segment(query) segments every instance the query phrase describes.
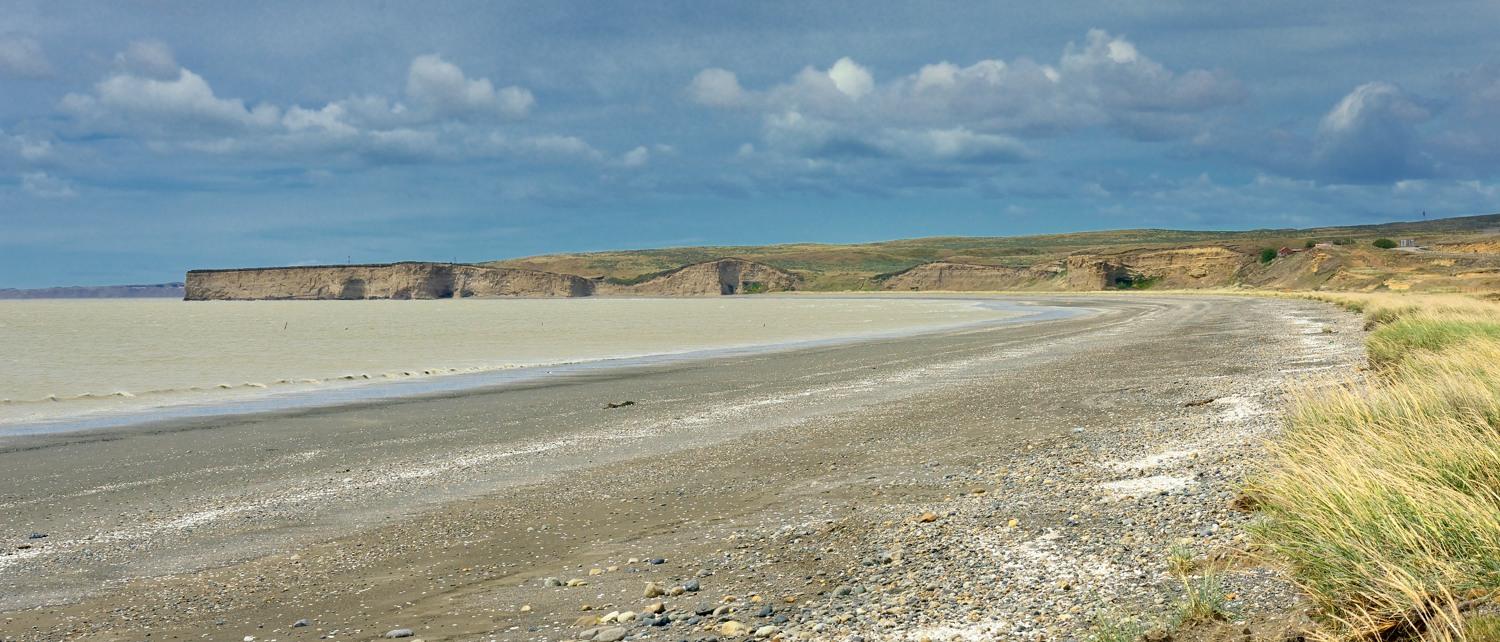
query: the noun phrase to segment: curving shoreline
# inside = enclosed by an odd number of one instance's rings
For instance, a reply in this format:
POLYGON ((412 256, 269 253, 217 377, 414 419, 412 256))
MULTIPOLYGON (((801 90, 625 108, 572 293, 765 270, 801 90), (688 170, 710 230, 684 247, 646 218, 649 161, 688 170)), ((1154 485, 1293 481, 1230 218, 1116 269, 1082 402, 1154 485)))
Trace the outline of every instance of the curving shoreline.
MULTIPOLYGON (((114 442, 38 437, 38 450, 0 452, 26 488, 50 485, 57 503, 44 507, 6 496, 0 509, 18 529, 50 528, 39 555, 0 567, 8 595, 69 605, 5 614, 37 640, 62 631, 251 634, 303 639, 289 623, 309 617, 315 633, 369 638, 402 625, 429 639, 573 639, 584 629, 574 619, 647 606, 641 587, 647 579, 669 589, 697 578, 702 594, 660 597, 677 622, 662 629, 637 620, 624 626, 633 635, 701 635, 729 619, 816 639, 946 632, 1027 637, 1075 632, 1097 608, 1146 609, 1164 589, 1159 560, 1180 536, 1207 552, 1233 543, 1241 520, 1227 512, 1225 496, 1273 422, 1277 391, 1316 368, 1336 374, 1358 355, 1358 322, 1326 306, 1301 302, 1198 297, 1027 297, 1101 310, 1095 316, 585 375, 553 384, 246 420, 186 422, 156 431, 130 431, 114 442), (109 572, 190 571, 174 577, 113 583, 93 598, 69 591, 108 580, 109 572), (1128 574, 1053 574, 1089 558, 1123 556, 1128 574), (737 596, 727 615, 696 616, 697 603, 737 596), (1111 482, 1174 479, 1162 496, 1111 482), (72 545, 90 532, 126 534, 117 544, 72 545), (588 587, 549 587, 547 576, 590 582, 588 587), (606 411, 597 402, 624 398, 640 404, 606 411), (1047 613, 1047 622, 1015 620, 1027 608, 1047 613), (94 462, 58 477, 57 462, 94 462), (627 563, 630 557, 666 559, 661 565, 627 563), (1208 396, 1229 401, 1183 406, 1208 396), (1207 514, 1216 528, 1198 536, 1207 514), (40 526, 45 514, 66 522, 40 526)), ((1288 594, 1254 574, 1244 578, 1246 604, 1283 604, 1288 594)))
MULTIPOLYGON (((971 321, 918 322, 902 318, 879 319, 874 329, 847 327, 828 332, 783 331, 780 336, 759 337, 739 336, 726 342, 700 337, 698 342, 727 344, 709 348, 659 341, 644 350, 622 344, 613 350, 575 349, 558 359, 535 355, 493 365, 450 365, 403 370, 362 372, 317 378, 297 377, 169 389, 85 393, 60 397, 54 394, 40 399, 0 399, 0 408, 8 408, 8 415, 0 415, 0 439, 23 435, 99 430, 156 421, 269 412, 302 408, 332 407, 395 398, 407 398, 510 385, 602 368, 629 367, 833 345, 973 327, 1046 318, 1043 311, 975 297, 798 297, 791 299, 767 295, 737 305, 774 306, 776 301, 815 302, 882 301, 906 306, 923 301, 970 306, 997 312, 971 321), (30 409, 34 416, 19 414, 30 409)), ((704 301, 661 300, 669 306, 715 305, 704 301)), ((520 304, 504 301, 485 301, 476 305, 510 308, 520 304)), ((626 305, 651 305, 652 299, 634 299, 626 305)), ((293 305, 351 305, 347 303, 323 304, 302 302, 293 305)), ((571 305, 532 301, 532 305, 571 305)), ((692 309, 666 311, 692 314, 692 309)))

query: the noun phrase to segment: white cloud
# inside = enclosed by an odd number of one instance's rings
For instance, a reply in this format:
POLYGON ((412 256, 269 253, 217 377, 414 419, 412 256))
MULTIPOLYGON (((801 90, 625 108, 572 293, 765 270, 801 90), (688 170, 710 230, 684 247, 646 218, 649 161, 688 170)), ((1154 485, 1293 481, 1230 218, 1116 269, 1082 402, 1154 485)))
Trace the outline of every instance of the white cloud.
POLYGON ((626 167, 635 168, 644 166, 650 161, 650 151, 644 146, 639 146, 623 154, 620 162, 626 167))
POLYGON ((976 133, 960 127, 948 129, 933 129, 920 131, 900 130, 886 133, 884 147, 907 157, 946 161, 979 162, 1013 162, 1030 158, 1034 155, 1020 142, 1008 136, 976 133))
POLYGON ((160 129, 196 129, 204 126, 219 127, 268 127, 276 124, 281 116, 281 109, 265 103, 249 108, 242 100, 219 98, 204 78, 184 68, 179 68, 174 79, 166 80, 123 73, 112 76, 95 85, 95 95, 71 94, 64 97, 61 107, 84 119, 119 126, 143 126, 160 129))
POLYGON ((719 68, 708 68, 697 73, 688 88, 688 94, 696 103, 716 107, 731 107, 743 104, 748 96, 738 82, 737 76, 733 72, 719 68))
POLYGON ((0 35, 0 76, 8 76, 26 78, 46 77, 52 74, 53 68, 38 42, 31 38, 16 36, 0 35))
POLYGON ((315 130, 338 136, 352 136, 358 133, 358 129, 346 122, 347 110, 341 103, 331 103, 318 110, 305 109, 299 106, 294 106, 288 109, 282 118, 282 124, 288 131, 295 132, 315 130))
MULTIPOLYGON (((59 102, 62 110, 73 115, 84 129, 134 137, 154 152, 171 153, 187 150, 206 154, 281 156, 316 154, 325 159, 353 157, 382 162, 408 162, 420 159, 442 161, 489 158, 521 158, 551 162, 604 163, 611 157, 577 136, 539 134, 513 138, 503 134, 492 116, 522 116, 535 104, 531 92, 519 87, 495 88, 488 78, 469 79, 459 67, 435 55, 418 56, 409 67, 404 92, 412 106, 375 94, 359 95, 314 106, 258 104, 250 108, 243 99, 219 96, 204 77, 180 66, 163 76, 166 66, 177 63, 164 43, 140 40, 115 57, 116 71, 94 86, 92 93, 69 93, 59 102)), ((621 155, 624 164, 646 162, 651 152, 645 147, 621 155)), ((45 153, 34 146, 22 148, 24 153, 45 153)))
POLYGON ((858 100, 871 92, 874 87, 873 77, 869 71, 848 57, 844 57, 838 60, 826 73, 838 90, 851 98, 858 100))
POLYGON ((70 183, 64 180, 50 175, 45 172, 30 172, 21 174, 21 186, 24 191, 36 197, 52 199, 71 198, 77 196, 76 192, 70 183))
POLYGON ((513 117, 524 117, 534 105, 534 98, 529 90, 514 86, 504 87, 497 91, 488 78, 468 79, 459 67, 434 54, 425 54, 414 59, 409 68, 406 91, 412 99, 445 113, 494 112, 513 117))
POLYGON ((881 83, 864 67, 846 56, 825 70, 807 67, 789 81, 760 91, 744 90, 730 70, 704 69, 689 86, 689 93, 700 104, 720 107, 755 105, 770 115, 792 112, 869 127, 943 131, 960 129, 972 132, 1029 136, 1054 135, 1092 126, 1109 126, 1135 138, 1154 139, 1190 136, 1199 133, 1201 113, 1243 100, 1243 91, 1238 82, 1217 71, 1197 69, 1177 73, 1144 55, 1132 42, 1100 30, 1091 30, 1082 44, 1068 44, 1056 64, 1042 64, 1026 58, 1011 60, 985 59, 964 67, 945 61, 921 66, 915 73, 881 83))

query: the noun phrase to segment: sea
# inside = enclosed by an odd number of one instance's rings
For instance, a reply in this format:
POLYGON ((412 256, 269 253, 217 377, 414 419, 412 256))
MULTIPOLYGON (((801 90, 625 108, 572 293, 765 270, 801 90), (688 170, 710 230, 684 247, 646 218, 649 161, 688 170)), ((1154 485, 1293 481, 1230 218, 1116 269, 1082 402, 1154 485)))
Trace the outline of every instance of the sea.
POLYGON ((155 420, 347 403, 383 397, 447 392, 588 369, 887 337, 1008 321, 1028 315, 1026 307, 971 298, 765 295, 749 297, 695 298, 468 299, 421 301, 187 301, 152 299, 42 300, 0 301, 0 436, 114 427, 155 420))

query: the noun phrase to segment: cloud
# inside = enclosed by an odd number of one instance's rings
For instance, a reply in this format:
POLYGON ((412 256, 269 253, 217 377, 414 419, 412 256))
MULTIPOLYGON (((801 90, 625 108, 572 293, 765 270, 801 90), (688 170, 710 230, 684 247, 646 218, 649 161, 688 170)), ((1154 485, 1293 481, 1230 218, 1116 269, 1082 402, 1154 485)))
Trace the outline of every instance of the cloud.
POLYGON ((54 199, 72 198, 78 195, 71 184, 64 180, 50 175, 44 172, 28 172, 21 175, 21 186, 23 191, 39 198, 54 199))
POLYGON ((53 72, 53 67, 37 41, 31 38, 16 36, 0 35, 0 77, 8 76, 20 78, 37 78, 50 76, 53 72))
POLYGON ((809 158, 852 159, 886 158, 913 161, 974 163, 1009 163, 1032 159, 1035 155, 1016 139, 1003 135, 979 133, 960 127, 939 129, 867 128, 846 126, 835 121, 810 117, 795 111, 767 116, 764 128, 764 138, 769 148, 809 158))
POLYGON ((1315 139, 1314 160, 1322 172, 1335 179, 1353 182, 1382 182, 1429 175, 1432 170, 1430 160, 1419 151, 1416 126, 1430 119, 1433 115, 1412 96, 1393 84, 1382 82, 1372 82, 1358 86, 1341 100, 1320 121, 1315 139))
POLYGON ((1460 167, 1471 168, 1474 174, 1483 174, 1487 170, 1492 174, 1500 163, 1500 119, 1495 116, 1500 113, 1500 64, 1486 64, 1460 73, 1451 78, 1448 87, 1450 105, 1443 117, 1442 127, 1432 138, 1433 151, 1460 167))
POLYGON ((1147 57, 1130 41, 1097 29, 1088 32, 1082 45, 1068 43, 1056 64, 1042 64, 1026 58, 1012 60, 984 59, 964 67, 945 61, 923 65, 914 73, 880 83, 866 67, 845 56, 825 70, 806 67, 789 81, 757 92, 742 88, 733 72, 715 67, 698 72, 687 91, 696 103, 712 107, 754 106, 767 113, 799 112, 811 117, 856 122, 865 127, 948 130, 958 128, 974 132, 1033 137, 1059 135, 1089 127, 1108 126, 1133 139, 1157 140, 1187 137, 1201 130, 1201 114, 1244 101, 1245 92, 1239 82, 1221 71, 1198 69, 1176 72, 1147 57))
POLYGON ((721 68, 708 68, 697 73, 686 91, 692 100, 700 104, 715 107, 732 107, 744 104, 748 96, 740 85, 735 73, 721 68))
POLYGON ((469 113, 492 112, 515 118, 526 116, 536 101, 530 91, 521 87, 509 86, 496 90, 488 78, 468 79, 458 66, 444 60, 436 54, 420 55, 412 61, 408 74, 406 92, 413 100, 445 113, 469 113))
MULTIPOLYGON (((408 104, 373 93, 310 106, 260 103, 250 107, 243 99, 219 95, 205 78, 178 64, 167 46, 157 41, 136 41, 114 58, 116 71, 95 85, 92 92, 67 94, 59 104, 87 132, 107 133, 141 141, 147 149, 163 153, 189 151, 208 154, 274 157, 314 156, 325 161, 354 158, 377 163, 405 163, 425 160, 446 162, 513 157, 556 163, 603 163, 608 156, 577 136, 539 133, 517 137, 500 132, 501 117, 523 117, 536 102, 529 91, 519 87, 495 88, 488 78, 468 78, 459 67, 433 54, 415 57, 409 67, 403 94, 408 104)), ((622 157, 628 163, 640 158, 633 150, 622 157)))
POLYGON ((32 135, 11 135, 0 129, 0 153, 11 154, 29 163, 35 163, 52 160, 56 157, 57 151, 50 138, 43 138, 32 135))
POLYGON ((873 77, 869 71, 848 57, 840 58, 826 73, 828 77, 839 91, 852 99, 858 100, 871 92, 874 87, 873 77))
POLYGON ((650 151, 644 146, 637 146, 637 147, 625 153, 621 159, 621 164, 630 168, 636 168, 645 166, 650 161, 650 151))
POLYGON ((174 78, 166 80, 124 73, 111 76, 95 86, 95 96, 71 94, 64 98, 63 107, 83 117, 107 119, 115 117, 135 123, 149 123, 165 128, 206 126, 240 128, 246 127, 263 128, 273 126, 280 120, 281 109, 264 103, 248 108, 242 100, 218 97, 205 79, 185 68, 179 68, 174 78))

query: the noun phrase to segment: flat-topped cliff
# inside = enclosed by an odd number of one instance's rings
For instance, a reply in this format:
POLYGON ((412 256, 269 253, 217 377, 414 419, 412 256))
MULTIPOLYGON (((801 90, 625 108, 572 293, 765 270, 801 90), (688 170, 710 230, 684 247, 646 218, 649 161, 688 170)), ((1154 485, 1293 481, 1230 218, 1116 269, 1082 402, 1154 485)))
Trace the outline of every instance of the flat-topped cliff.
POLYGON ((408 262, 388 264, 260 268, 190 271, 186 278, 186 300, 233 300, 426 299, 517 296, 558 297, 590 296, 595 283, 582 277, 531 270, 437 263, 408 262))
POLYGON ((1438 292, 1491 292, 1500 287, 1500 220, 1500 214, 1416 222, 1332 228, 1230 232, 1134 230, 1020 237, 944 237, 849 245, 798 244, 748 247, 700 247, 535 256, 480 264, 410 263, 192 271, 187 276, 186 299, 427 299, 448 297, 711 296, 791 291, 967 291, 1245 288, 1288 290, 1408 290, 1438 292))
POLYGON ((190 271, 186 279, 186 300, 307 300, 430 299, 480 297, 580 297, 598 294, 646 296, 709 296, 794 290, 800 279, 794 274, 771 266, 738 259, 728 258, 680 267, 630 283, 611 283, 579 276, 519 268, 440 263, 410 262, 383 264, 256 268, 190 271))

